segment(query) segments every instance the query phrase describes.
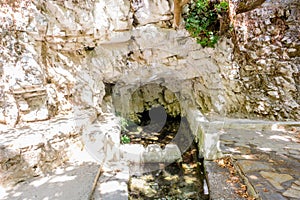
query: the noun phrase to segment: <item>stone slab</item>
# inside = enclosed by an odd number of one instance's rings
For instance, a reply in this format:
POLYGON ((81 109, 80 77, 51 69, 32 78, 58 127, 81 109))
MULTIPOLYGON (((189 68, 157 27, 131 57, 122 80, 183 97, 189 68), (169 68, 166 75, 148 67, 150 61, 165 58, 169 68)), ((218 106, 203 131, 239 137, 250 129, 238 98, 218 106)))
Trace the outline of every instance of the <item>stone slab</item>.
POLYGON ((284 196, 292 198, 298 198, 299 200, 300 196, 300 190, 295 189, 291 188, 290 188, 282 194, 284 195, 284 196))
POLYGON ((75 200, 87 200, 92 188, 93 181, 99 167, 96 163, 87 164, 76 166, 70 166, 65 169, 58 169, 55 173, 44 176, 33 178, 19 184, 11 189, 5 189, 7 190, 1 194, 0 199, 5 200, 17 200, 24 199, 39 200, 43 199, 62 200, 70 199, 75 200))
POLYGON ((259 173, 270 182, 276 189, 280 190, 284 189, 281 185, 282 183, 293 179, 293 177, 287 174, 281 174, 277 173, 269 172, 268 172, 263 171, 259 173))
POLYGON ((247 173, 255 171, 268 170, 273 170, 271 164, 264 162, 259 161, 245 160, 238 160, 237 163, 241 169, 244 173, 247 173))
POLYGON ((126 170, 122 169, 121 171, 117 170, 112 171, 103 173, 98 181, 98 186, 94 194, 94 199, 113 200, 128 200, 128 187, 129 173, 128 169, 126 170))
POLYGON ((232 186, 227 182, 226 181, 230 176, 229 172, 226 168, 222 168, 217 165, 217 163, 210 161, 204 161, 204 166, 208 181, 208 184, 210 199, 217 200, 222 200, 229 199, 240 200, 244 199, 236 194, 232 186))

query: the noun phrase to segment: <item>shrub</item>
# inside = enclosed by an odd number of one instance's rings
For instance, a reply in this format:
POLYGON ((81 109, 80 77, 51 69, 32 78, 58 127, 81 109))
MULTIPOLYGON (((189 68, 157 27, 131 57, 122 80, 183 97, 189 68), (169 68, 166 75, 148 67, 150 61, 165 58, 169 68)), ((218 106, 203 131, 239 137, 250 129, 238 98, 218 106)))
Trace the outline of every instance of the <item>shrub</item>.
POLYGON ((218 1, 214 3, 208 0, 197 0, 191 4, 187 15, 185 19, 186 23, 186 29, 188 30, 192 37, 196 38, 198 43, 203 47, 213 47, 217 42, 219 38, 220 22, 220 17, 224 16, 228 11, 229 6, 228 2, 224 0, 218 1))

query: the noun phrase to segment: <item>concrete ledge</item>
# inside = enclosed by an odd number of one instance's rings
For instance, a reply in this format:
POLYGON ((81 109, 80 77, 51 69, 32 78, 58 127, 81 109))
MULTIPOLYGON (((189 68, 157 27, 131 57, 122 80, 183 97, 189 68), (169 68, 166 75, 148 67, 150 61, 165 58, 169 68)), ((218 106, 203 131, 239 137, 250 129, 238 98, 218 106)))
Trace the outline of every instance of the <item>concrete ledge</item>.
POLYGON ((171 163, 177 161, 181 159, 181 152, 179 148, 176 144, 167 144, 163 150, 159 145, 155 144, 151 144, 146 147, 147 148, 144 147, 140 144, 123 144, 125 145, 120 145, 120 149, 121 159, 126 162, 129 162, 137 164, 150 163, 171 163))

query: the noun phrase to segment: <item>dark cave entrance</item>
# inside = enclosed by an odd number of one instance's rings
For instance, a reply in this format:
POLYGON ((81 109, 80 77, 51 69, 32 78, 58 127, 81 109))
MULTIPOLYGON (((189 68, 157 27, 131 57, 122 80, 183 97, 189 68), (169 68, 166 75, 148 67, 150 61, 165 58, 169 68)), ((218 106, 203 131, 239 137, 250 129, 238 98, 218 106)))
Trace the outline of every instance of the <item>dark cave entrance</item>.
POLYGON ((128 123, 126 127, 122 130, 122 136, 127 135, 130 139, 130 144, 141 144, 145 147, 152 144, 158 144, 163 150, 168 143, 175 143, 182 152, 181 159, 171 163, 142 163, 145 173, 135 174, 131 176, 128 187, 129 191, 129 199, 201 199, 199 200, 209 199, 206 187, 207 189, 203 165, 203 159, 199 158, 199 154, 196 142, 192 140, 191 144, 186 148, 183 144, 193 139, 191 130, 190 130, 188 122, 186 118, 179 115, 175 116, 171 116, 167 114, 162 106, 156 106, 151 109, 137 114, 139 123, 128 123), (184 134, 180 133, 180 137, 176 137, 180 130, 184 130, 184 134))

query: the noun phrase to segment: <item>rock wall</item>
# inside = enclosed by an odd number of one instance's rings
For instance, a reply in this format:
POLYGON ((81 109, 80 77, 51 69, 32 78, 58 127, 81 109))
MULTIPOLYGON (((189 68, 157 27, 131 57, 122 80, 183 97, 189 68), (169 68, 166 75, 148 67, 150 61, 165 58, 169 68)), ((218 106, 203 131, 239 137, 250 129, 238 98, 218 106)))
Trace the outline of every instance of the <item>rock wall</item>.
POLYGON ((242 88, 241 92, 245 95, 245 99, 243 109, 254 116, 259 116, 269 118, 275 120, 299 119, 300 115, 300 94, 299 89, 300 51, 300 44, 299 40, 300 34, 299 30, 300 14, 300 5, 298 1, 286 0, 288 1, 277 1, 271 0, 265 2, 261 7, 251 11, 237 15, 234 22, 235 40, 235 49, 234 58, 239 68, 238 73, 235 79, 242 84, 242 88))
POLYGON ((170 27, 172 23, 172 1, 162 0, 126 1, 122 0, 106 1, 48 1, 36 0, 34 1, 16 1, 12 3, 1 3, 0 14, 1 25, 0 56, 0 122, 12 126, 25 122, 46 120, 60 114, 67 114, 76 106, 95 108, 95 112, 100 113, 104 103, 105 84, 127 86, 129 90, 123 90, 131 93, 133 88, 150 83, 160 82, 171 91, 183 97, 185 104, 198 108, 203 112, 236 117, 260 117, 278 119, 299 119, 299 54, 299 46, 297 25, 299 21, 299 6, 296 1, 286 2, 267 2, 260 8, 237 15, 234 19, 234 34, 233 44, 230 39, 222 39, 215 49, 209 48, 204 49, 184 30, 174 30, 170 27))
MULTIPOLYGON (((29 179, 30 178, 47 174, 60 167, 64 168, 71 165, 75 166, 83 163, 84 162, 92 162, 94 161, 84 149, 83 139, 80 137, 86 126, 96 119, 96 117, 91 110, 76 110, 77 114, 71 113, 62 117, 58 117, 45 121, 41 121, 33 123, 29 123, 21 127, 13 128, 0 124, 0 128, 1 132, 0 137, 0 185, 11 186, 15 184, 29 179)), ((101 142, 107 143, 106 139, 101 142)))

